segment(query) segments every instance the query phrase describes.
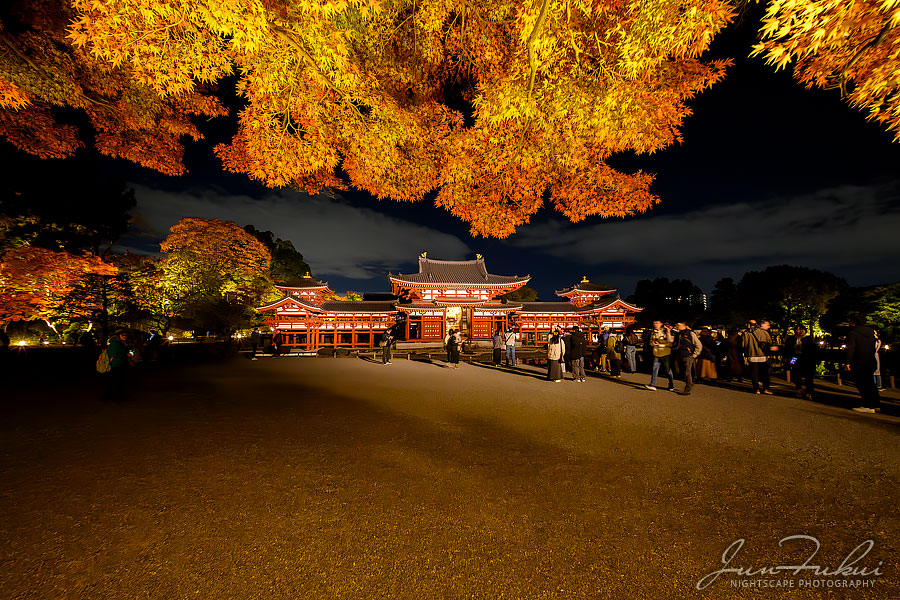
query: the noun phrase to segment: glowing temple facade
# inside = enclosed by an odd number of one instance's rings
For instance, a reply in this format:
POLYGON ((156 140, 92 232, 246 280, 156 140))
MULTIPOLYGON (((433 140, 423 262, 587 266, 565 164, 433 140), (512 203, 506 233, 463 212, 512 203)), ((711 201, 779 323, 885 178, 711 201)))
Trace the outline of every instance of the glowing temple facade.
POLYGON ((522 345, 535 345, 545 342, 553 325, 568 327, 579 325, 595 337, 602 327, 623 328, 632 323, 641 309, 625 302, 615 295, 615 288, 591 284, 586 278, 574 286, 555 292, 565 300, 554 302, 508 302, 499 297, 518 289, 530 282, 530 276, 495 275, 487 271, 483 257, 477 254, 475 260, 451 261, 430 259, 424 252, 419 258, 418 273, 389 275, 392 296, 389 300, 337 301, 327 283, 308 278, 277 286, 285 295, 276 301, 257 308, 265 315, 267 324, 280 333, 285 346, 306 350, 315 350, 322 347, 349 348, 376 348, 383 332, 389 328, 400 341, 429 343, 442 342, 448 330, 457 329, 474 341, 489 342, 496 330, 517 329, 522 345))

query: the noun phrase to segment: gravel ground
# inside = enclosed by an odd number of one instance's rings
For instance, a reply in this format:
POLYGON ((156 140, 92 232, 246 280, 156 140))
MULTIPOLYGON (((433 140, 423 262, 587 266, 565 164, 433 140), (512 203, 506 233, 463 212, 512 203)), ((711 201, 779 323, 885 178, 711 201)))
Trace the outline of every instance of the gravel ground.
POLYGON ((900 598, 897 505, 900 473, 900 418, 890 414, 862 415, 837 407, 780 396, 755 396, 735 390, 698 386, 691 397, 639 389, 646 376, 553 384, 530 375, 466 364, 452 370, 441 365, 399 360, 387 366, 365 360, 280 358, 144 371, 129 403, 100 404, 98 383, 7 385, 2 403, 7 418, 0 428, 0 596, 7 598, 161 599, 190 598, 338 599, 747 598, 900 598), (814 547, 810 541, 778 542, 790 535, 815 536, 822 547, 809 564, 835 568, 862 542, 872 539, 875 547, 854 566, 881 570, 881 576, 741 575, 725 573, 700 592, 695 586, 705 575, 722 568, 722 553, 739 538, 747 541, 729 567, 751 569, 802 563, 814 547), (865 580, 874 588, 799 587, 814 580, 825 586, 865 580), (794 588, 747 588, 739 584, 761 580, 794 588))

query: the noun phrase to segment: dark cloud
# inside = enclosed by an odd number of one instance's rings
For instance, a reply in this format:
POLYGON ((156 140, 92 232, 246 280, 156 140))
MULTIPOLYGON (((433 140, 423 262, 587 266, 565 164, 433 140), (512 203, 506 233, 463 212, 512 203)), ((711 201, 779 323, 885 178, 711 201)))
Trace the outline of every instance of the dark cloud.
POLYGON ((900 279, 900 267, 896 260, 900 250, 900 184, 891 182, 866 186, 840 186, 805 195, 772 198, 766 201, 708 205, 697 210, 671 215, 649 215, 634 219, 578 226, 559 220, 524 227, 509 243, 519 248, 550 255, 567 263, 579 263, 606 273, 626 275, 628 280, 659 276, 690 278, 708 290, 718 278, 729 276, 739 279, 745 271, 777 264, 794 264, 831 271, 846 278, 852 284, 863 285, 900 279))
POLYGON ((334 276, 350 280, 368 280, 374 277, 382 277, 387 270, 397 271, 400 265, 410 265, 424 249, 436 256, 449 259, 460 259, 471 255, 470 247, 457 237, 429 227, 353 205, 349 200, 341 197, 310 196, 288 191, 269 191, 260 198, 227 193, 213 186, 181 191, 166 191, 139 185, 135 187, 138 205, 134 211, 135 221, 142 230, 141 234, 151 245, 163 239, 171 226, 184 217, 216 218, 233 221, 240 225, 253 224, 257 229, 271 231, 279 238, 291 240, 310 265, 316 277, 334 276))

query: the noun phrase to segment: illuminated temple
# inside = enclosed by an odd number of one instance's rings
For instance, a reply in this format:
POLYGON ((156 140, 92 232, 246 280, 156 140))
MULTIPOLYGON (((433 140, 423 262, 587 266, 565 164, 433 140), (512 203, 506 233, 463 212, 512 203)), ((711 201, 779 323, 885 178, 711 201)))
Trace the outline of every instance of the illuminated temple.
POLYGON ((483 257, 477 254, 474 260, 452 261, 430 259, 424 252, 419 258, 418 273, 390 275, 391 297, 385 300, 336 301, 328 284, 309 277, 275 286, 285 294, 282 298, 257 308, 266 316, 266 323, 282 335, 283 345, 303 350, 315 350, 322 347, 351 348, 377 347, 382 333, 389 328, 399 340, 411 342, 442 342, 448 330, 457 329, 474 341, 489 342, 495 331, 513 327, 520 335, 521 345, 535 345, 545 342, 552 327, 558 325, 566 328, 577 325, 590 333, 589 340, 598 334, 601 327, 622 328, 634 322, 635 316, 641 309, 625 302, 615 295, 616 289, 590 283, 586 278, 575 285, 555 292, 563 300, 552 302, 519 302, 505 301, 499 297, 521 288, 530 281, 530 276, 495 275, 487 271, 483 257))

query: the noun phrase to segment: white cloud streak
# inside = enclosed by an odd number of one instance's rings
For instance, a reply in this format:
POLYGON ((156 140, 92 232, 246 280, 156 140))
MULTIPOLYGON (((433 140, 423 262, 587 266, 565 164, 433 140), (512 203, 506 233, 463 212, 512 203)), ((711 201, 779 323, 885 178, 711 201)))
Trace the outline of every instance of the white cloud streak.
POLYGON ((469 247, 458 238, 435 229, 401 220, 364 208, 356 207, 340 197, 309 196, 287 191, 272 191, 259 199, 248 196, 229 194, 212 187, 174 192, 135 185, 137 206, 134 210, 135 220, 146 238, 161 240, 168 234, 169 228, 185 217, 215 218, 233 221, 242 226, 250 223, 260 230, 273 232, 276 237, 291 240, 307 261, 317 277, 336 276, 360 280, 382 277, 385 271, 409 263, 425 249, 434 255, 452 259, 466 258, 471 252, 469 247))
POLYGON ((900 278, 900 267, 895 259, 900 253, 900 186, 893 182, 879 185, 837 187, 806 195, 776 198, 762 202, 710 205, 688 213, 642 217, 625 221, 607 221, 587 227, 558 221, 523 227, 510 245, 591 266, 608 265, 617 271, 630 270, 640 274, 691 277, 701 281, 705 274, 717 278, 732 273, 738 279, 746 270, 777 264, 794 264, 832 271, 847 278, 852 283, 874 276, 878 282, 900 278))

